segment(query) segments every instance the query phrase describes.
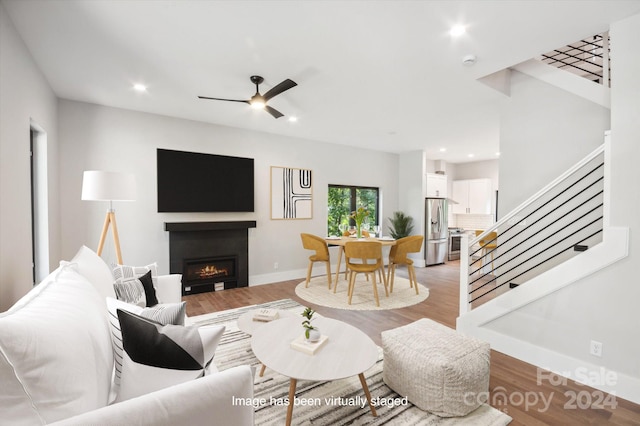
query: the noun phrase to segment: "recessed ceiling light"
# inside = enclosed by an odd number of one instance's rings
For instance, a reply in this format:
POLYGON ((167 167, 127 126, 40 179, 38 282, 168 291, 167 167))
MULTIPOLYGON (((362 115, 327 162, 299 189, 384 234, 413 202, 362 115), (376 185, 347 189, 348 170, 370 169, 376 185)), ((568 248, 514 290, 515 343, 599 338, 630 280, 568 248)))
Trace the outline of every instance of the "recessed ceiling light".
POLYGON ((500 156, 501 153, 500 152, 496 152, 495 156, 496 154, 496 156, 500 156))
POLYGON ((472 154, 468 154, 469 159, 470 158, 473 158, 475 155, 471 153, 472 154))
POLYGON ((439 151, 442 152, 446 152, 446 148, 440 148, 439 151))
POLYGON ((295 116, 290 116, 288 119, 289 122, 297 122, 298 120, 299 119, 295 116))
POLYGON ((135 84, 134 83, 133 89, 139 92, 145 92, 147 89, 148 88, 144 85, 139 83, 135 84))
POLYGON ((466 31, 466 27, 463 25, 459 25, 461 24, 453 26, 450 30, 450 35, 454 37, 457 37, 463 35, 466 31))

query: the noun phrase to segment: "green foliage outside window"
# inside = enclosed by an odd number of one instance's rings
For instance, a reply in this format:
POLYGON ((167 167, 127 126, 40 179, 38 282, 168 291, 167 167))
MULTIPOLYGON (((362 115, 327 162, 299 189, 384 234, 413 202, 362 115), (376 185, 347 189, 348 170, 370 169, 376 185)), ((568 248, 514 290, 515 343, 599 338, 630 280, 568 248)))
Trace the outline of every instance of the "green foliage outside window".
POLYGON ((358 208, 362 207, 370 212, 368 222, 371 227, 378 224, 378 196, 379 192, 378 188, 359 187, 351 186, 329 185, 328 192, 328 226, 327 231, 328 235, 340 235, 339 225, 342 223, 349 226, 355 226, 354 220, 349 218, 350 214, 358 208))

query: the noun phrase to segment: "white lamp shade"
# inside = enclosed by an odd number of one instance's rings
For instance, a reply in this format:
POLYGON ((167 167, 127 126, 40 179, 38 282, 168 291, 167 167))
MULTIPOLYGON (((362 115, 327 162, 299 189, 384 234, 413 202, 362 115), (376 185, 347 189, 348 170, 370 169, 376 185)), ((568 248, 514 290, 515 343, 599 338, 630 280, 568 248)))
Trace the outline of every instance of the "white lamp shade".
POLYGON ((84 171, 83 178, 82 195, 81 200, 122 201, 133 201, 136 197, 136 187, 135 176, 130 173, 126 173, 102 171, 84 171))

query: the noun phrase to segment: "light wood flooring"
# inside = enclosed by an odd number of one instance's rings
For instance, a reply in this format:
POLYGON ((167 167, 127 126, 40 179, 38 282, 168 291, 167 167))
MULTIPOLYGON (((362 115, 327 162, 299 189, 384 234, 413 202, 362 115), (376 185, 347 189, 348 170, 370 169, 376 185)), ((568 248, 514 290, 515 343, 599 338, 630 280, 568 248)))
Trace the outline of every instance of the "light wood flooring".
MULTIPOLYGON (((561 381, 561 377, 551 375, 549 379, 539 380, 537 367, 492 350, 491 357, 490 394, 489 403, 496 408, 505 412, 513 418, 512 426, 526 425, 640 425, 640 405, 612 396, 602 395, 600 391, 567 380, 556 386, 552 385, 561 381), (591 403, 601 403, 602 407, 594 407, 591 403)), ((192 316, 254 304, 289 298, 311 307, 323 315, 344 321, 359 328, 369 335, 376 344, 381 345, 380 332, 407 324, 424 317, 437 321, 453 328, 459 311, 459 275, 458 262, 449 262, 444 265, 416 269, 418 282, 429 288, 430 295, 425 301, 410 307, 392 310, 372 311, 351 311, 328 308, 308 303, 295 295, 295 287, 302 279, 244 288, 192 295, 183 297, 187 304, 187 315, 192 316)), ((406 270, 399 268, 398 275, 406 277, 406 270)))

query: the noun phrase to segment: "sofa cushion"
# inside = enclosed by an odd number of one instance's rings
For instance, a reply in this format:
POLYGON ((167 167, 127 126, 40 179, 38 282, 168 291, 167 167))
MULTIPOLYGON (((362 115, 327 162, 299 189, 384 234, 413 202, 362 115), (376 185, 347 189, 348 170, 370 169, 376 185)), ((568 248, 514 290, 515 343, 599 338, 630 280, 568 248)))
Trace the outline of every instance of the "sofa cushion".
MULTIPOLYGON (((139 277, 138 276, 138 280, 142 285, 144 290, 146 302, 146 307, 151 307, 157 305, 159 302, 157 298, 152 275, 152 271, 149 271, 139 277)), ((157 276, 156 281, 157 283, 157 276)))
POLYGON ((140 314, 142 317, 150 319, 162 325, 166 325, 170 324, 175 325, 185 325, 186 311, 186 302, 174 303, 158 304, 152 307, 143 308, 140 314))
POLYGON ((132 304, 127 303, 113 298, 107 298, 106 302, 109 314, 109 319, 115 364, 114 383, 113 392, 115 396, 119 390, 122 371, 123 350, 122 337, 117 311, 119 309, 125 310, 132 313, 137 314, 155 321, 163 325, 169 324, 180 325, 184 325, 186 313, 186 302, 166 304, 159 304, 153 307, 145 308, 132 304))
POLYGON ((71 261, 78 272, 85 277, 93 285, 103 298, 108 297, 116 297, 113 287, 114 277, 111 269, 104 260, 88 247, 82 246, 71 261))
POLYGON ((121 385, 116 401, 121 401, 201 377, 207 373, 207 368, 212 361, 216 347, 226 327, 222 326, 188 327, 173 325, 163 325, 118 308, 117 312, 120 323, 124 348, 121 385))
POLYGON ((146 266, 136 267, 137 266, 119 265, 114 266, 112 271, 116 284, 128 282, 137 279, 139 280, 143 287, 146 299, 146 306, 153 306, 159 303, 159 302, 156 296, 157 280, 157 264, 153 263, 146 266))
POLYGON ((113 286, 117 299, 128 304, 136 305, 142 308, 147 307, 147 300, 144 287, 141 281, 136 278, 131 278, 133 279, 122 280, 114 282, 113 286))
POLYGON ((52 422, 105 406, 108 402, 113 366, 113 357, 104 300, 84 276, 80 275, 70 263, 58 268, 7 311, 0 315, 0 409, 3 424, 39 424, 52 422))

